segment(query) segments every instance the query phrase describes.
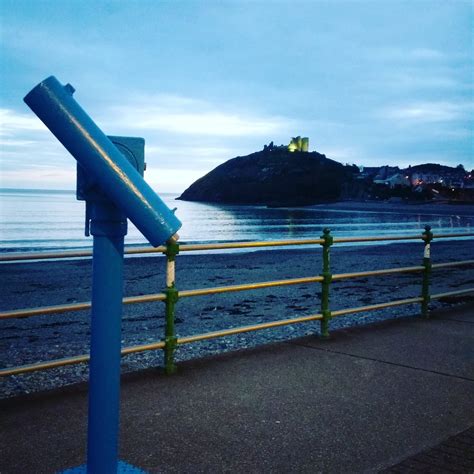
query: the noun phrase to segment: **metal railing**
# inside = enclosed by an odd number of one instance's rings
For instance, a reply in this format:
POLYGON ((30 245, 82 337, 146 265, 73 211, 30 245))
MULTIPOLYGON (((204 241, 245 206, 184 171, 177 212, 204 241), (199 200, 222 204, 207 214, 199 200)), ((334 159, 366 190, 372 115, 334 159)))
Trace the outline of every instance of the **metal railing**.
MULTIPOLYGON (((325 338, 329 337, 329 323, 332 318, 345 315, 372 311, 409 304, 421 304, 422 317, 429 318, 429 302, 436 299, 474 293, 474 288, 465 289, 430 295, 431 270, 436 269, 474 265, 474 260, 469 260, 431 264, 430 245, 432 240, 459 237, 474 237, 474 233, 457 233, 433 235, 429 226, 425 226, 425 231, 420 235, 401 236, 333 238, 329 229, 324 229, 323 235, 318 239, 254 242, 240 242, 209 244, 187 244, 179 245, 173 242, 168 245, 155 248, 134 248, 126 250, 126 254, 140 254, 161 253, 166 255, 166 289, 160 293, 123 298, 123 304, 134 304, 161 301, 165 302, 165 315, 166 319, 164 339, 156 342, 122 348, 122 356, 161 348, 164 352, 166 373, 170 374, 175 371, 174 353, 177 346, 204 340, 311 321, 321 321, 321 337, 325 338), (312 245, 321 245, 323 252, 322 274, 316 276, 245 284, 186 290, 178 291, 175 281, 175 259, 179 252, 193 251, 312 245), (320 313, 289 319, 279 320, 178 338, 175 331, 175 306, 179 299, 183 298, 301 284, 321 283, 321 308, 320 313), (421 239, 424 243, 423 265, 357 272, 336 274, 331 274, 329 255, 331 246, 337 243, 348 243, 417 240, 421 239), (415 272, 422 272, 421 295, 416 297, 352 308, 331 310, 329 305, 330 283, 347 279, 415 272)), ((70 304, 12 310, 0 312, 0 319, 25 318, 41 315, 50 315, 90 309, 90 301, 70 304)), ((87 362, 89 355, 79 355, 74 357, 70 357, 20 366, 0 369, 0 376, 16 375, 58 367, 87 362)), ((14 262, 47 259, 66 259, 92 256, 90 251, 16 254, 0 256, 0 262, 14 262)))

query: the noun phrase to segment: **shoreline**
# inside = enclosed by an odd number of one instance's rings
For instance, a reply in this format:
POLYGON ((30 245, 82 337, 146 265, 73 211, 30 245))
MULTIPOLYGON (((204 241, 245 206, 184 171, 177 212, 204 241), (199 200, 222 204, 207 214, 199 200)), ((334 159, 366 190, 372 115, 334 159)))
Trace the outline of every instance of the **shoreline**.
MULTIPOLYGON (((379 201, 356 201, 352 200, 306 206, 285 207, 277 209, 270 209, 263 206, 236 206, 240 209, 244 211, 244 224, 249 214, 254 214, 257 219, 263 214, 263 219, 268 218, 268 212, 275 212, 283 229, 266 229, 266 224, 260 229, 257 224, 251 224, 251 237, 246 228, 240 234, 238 227, 234 233, 228 233, 223 236, 216 234, 216 227, 211 225, 213 232, 210 233, 200 228, 186 231, 186 237, 180 242, 189 244, 238 241, 247 242, 257 240, 279 240, 296 237, 303 238, 319 238, 324 227, 332 228, 335 237, 340 237, 339 225, 341 220, 345 220, 351 212, 359 219, 365 215, 368 222, 380 222, 379 232, 387 234, 390 228, 395 228, 397 233, 403 229, 395 224, 406 216, 410 226, 403 230, 410 234, 412 230, 421 234, 423 230, 422 222, 433 225, 433 231, 449 229, 456 233, 472 231, 474 219, 474 205, 457 205, 441 203, 406 203, 379 201), (315 216, 320 224, 312 226, 311 232, 305 231, 306 221, 302 221, 302 232, 297 232, 293 235, 288 226, 294 226, 299 222, 293 223, 292 217, 295 213, 297 217, 305 214, 311 223, 311 216, 315 216), (384 221, 389 226, 384 228, 384 221)), ((76 237, 69 235, 62 243, 56 234, 44 242, 26 239, 15 241, 15 235, 11 234, 0 249, 0 256, 21 253, 39 252, 86 251, 92 249, 92 240, 79 238, 83 233, 81 213, 81 226, 76 237)), ((354 224, 353 228, 348 232, 343 232, 344 237, 358 237, 362 234, 372 236, 377 234, 377 227, 359 228, 354 224)), ((131 231, 126 239, 126 247, 133 248, 147 246, 148 242, 131 231)), ((221 213, 229 213, 231 219, 236 219, 235 206, 214 204, 212 208, 216 208, 221 213)), ((206 206, 193 208, 193 213, 205 217, 206 206)), ((183 212, 186 217, 191 210, 184 208, 183 212)), ((191 218, 190 226, 196 224, 191 218)), ((270 220, 270 228, 275 223, 270 220)), ((36 230, 32 226, 31 233, 36 230)))
POLYGON ((423 213, 427 210, 430 212, 441 211, 442 215, 448 214, 459 215, 474 216, 474 202, 464 202, 457 204, 453 202, 441 201, 403 201, 399 202, 395 201, 367 200, 346 200, 322 202, 308 205, 268 206, 264 204, 233 203, 205 201, 190 201, 176 198, 175 200, 180 201, 226 207, 227 206, 260 207, 267 207, 273 209, 318 209, 341 210, 354 210, 374 212, 385 211, 395 212, 412 211, 416 213, 423 213))
MULTIPOLYGON (((223 329, 320 313, 320 283, 309 284, 182 299, 176 305, 176 331, 180 337, 223 329)), ((262 250, 194 255, 182 254, 177 257, 177 289, 183 290, 320 275, 321 269, 321 246, 311 248, 262 250)), ((4 263, 0 267, 5 276, 1 310, 89 301, 91 288, 91 259, 43 261, 33 263, 4 263)), ((81 312, 0 321, 0 343, 4 357, 2 366, 13 366, 87 353, 89 341, 89 312, 81 312)), ((421 289, 421 274, 386 275, 381 278, 365 278, 353 279, 331 285, 331 306, 333 310, 419 296, 421 289)), ((422 262, 423 248, 422 242, 364 246, 334 246, 331 251, 332 273, 340 273, 417 265, 422 262)), ((319 323, 312 322, 222 338, 181 346, 177 349, 176 360, 180 361, 319 333, 319 323)), ((122 321, 123 346, 143 344, 164 339, 164 304, 158 302, 138 305, 125 305, 122 321)), ((5 378, 0 398, 69 384, 87 379, 87 366, 83 364, 5 378)), ((162 292, 165 284, 165 258, 157 255, 125 259, 125 296, 162 292)), ((359 325, 391 318, 419 315, 419 304, 336 318, 331 321, 330 329, 359 325)), ((474 286, 474 267, 434 271, 432 293, 450 291, 474 286)), ((434 241, 432 248, 433 263, 472 259, 472 240, 434 241)), ((122 359, 122 371, 162 366, 162 351, 150 351, 122 359)), ((449 307, 447 302, 435 301, 430 305, 434 308, 449 307)))
POLYGON ((378 201, 341 201, 325 204, 317 204, 306 207, 315 209, 322 208, 336 210, 352 210, 374 212, 386 211, 391 212, 395 212, 410 211, 410 213, 432 213, 445 215, 447 214, 469 216, 474 216, 474 203, 462 204, 457 204, 442 202, 400 202, 378 201))
MULTIPOLYGON (((419 221, 433 221, 433 217, 443 217, 450 216, 455 220, 447 224, 452 226, 453 232, 471 232, 472 225, 470 220, 474 218, 474 204, 462 205, 456 205, 445 203, 402 203, 382 201, 340 201, 338 202, 300 206, 285 207, 279 208, 290 212, 311 211, 350 213, 381 214, 407 214, 412 216, 419 215, 419 221)), ((84 241, 81 245, 59 246, 34 246, 8 247, 0 248, 0 255, 9 255, 19 253, 27 253, 36 252, 41 253, 71 251, 90 251, 92 247, 92 241, 84 241)), ((183 240, 181 244, 213 243, 215 241, 204 238, 194 238, 183 240)), ((290 238, 287 233, 275 233, 270 240, 279 240, 290 238)), ((126 248, 132 248, 148 246, 146 241, 138 243, 128 244, 126 239, 126 248)), ((243 241, 248 242, 255 240, 246 238, 231 239, 219 239, 219 242, 243 241)), ((314 237, 319 238, 325 225, 321 225, 320 229, 315 229, 314 237)), ((242 206, 243 208, 262 210, 266 206, 242 206)), ((350 235, 356 237, 366 236, 368 234, 355 231, 350 235)), ((214 205, 221 208, 225 212, 227 205, 214 205)), ((332 230, 335 237, 338 237, 336 228, 332 230)), ((423 229, 419 227, 418 234, 422 233, 423 229)), ((337 228, 338 224, 336 220, 333 224, 337 228)), ((331 221, 327 224, 331 229, 331 221)))

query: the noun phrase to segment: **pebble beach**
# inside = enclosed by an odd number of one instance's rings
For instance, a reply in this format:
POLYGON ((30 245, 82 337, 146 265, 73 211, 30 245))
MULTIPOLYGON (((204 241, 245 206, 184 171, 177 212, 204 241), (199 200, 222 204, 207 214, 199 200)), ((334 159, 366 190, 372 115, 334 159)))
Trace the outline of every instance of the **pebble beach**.
MULTIPOLYGON (((319 313, 321 288, 319 283, 297 285, 182 299, 176 305, 176 330, 178 337, 319 313)), ((177 257, 176 287, 181 290, 314 276, 321 273, 321 246, 308 248, 264 250, 248 252, 193 254, 182 254, 177 257)), ((2 367, 10 367, 88 353, 90 332, 89 310, 0 321, 0 352, 2 356, 2 367)), ((3 285, 1 310, 14 309, 89 301, 91 293, 91 259, 1 264, 0 269, 3 285)), ((421 273, 412 273, 353 279, 332 283, 331 288, 331 310, 349 308, 420 296, 421 292, 421 273)), ((335 245, 331 251, 332 273, 340 273, 419 265, 423 257, 422 241, 379 245, 335 245)), ((209 356, 221 352, 241 350, 254 346, 319 333, 319 322, 315 321, 215 339, 180 346, 176 353, 176 361, 209 356)), ((164 303, 156 303, 125 305, 122 320, 122 347, 155 342, 164 338, 164 303)), ((43 390, 87 380, 87 363, 4 378, 1 383, 0 394, 1 398, 43 390)), ((165 257, 159 256, 126 258, 124 296, 131 296, 162 292, 165 285, 165 257)), ((329 325, 331 330, 378 321, 385 318, 416 317, 420 314, 419 303, 334 318, 329 325)), ((434 270, 431 289, 433 294, 472 287, 474 282, 474 266, 434 270)), ((474 254, 472 240, 439 241, 432 243, 432 262, 437 263, 472 259, 474 254)), ((132 371, 155 366, 160 374, 164 355, 159 349, 122 358, 122 371, 132 371)), ((431 308, 446 308, 474 297, 468 294, 460 299, 448 298, 431 302, 431 308)))

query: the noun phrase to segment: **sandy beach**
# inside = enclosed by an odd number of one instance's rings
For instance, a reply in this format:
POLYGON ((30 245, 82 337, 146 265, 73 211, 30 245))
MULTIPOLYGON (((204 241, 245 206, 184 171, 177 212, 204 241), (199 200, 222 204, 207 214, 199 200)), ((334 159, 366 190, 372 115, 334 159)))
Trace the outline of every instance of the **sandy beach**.
MULTIPOLYGON (((178 336, 182 336, 318 313, 320 306, 320 283, 308 284, 182 299, 177 303, 176 324, 178 336)), ((321 247, 196 255, 184 254, 177 257, 177 288, 181 290, 312 276, 321 273, 321 247)), ((13 366, 88 353, 89 335, 89 311, 0 321, 2 367, 13 366)), ((8 264, 0 265, 3 284, 1 310, 89 301, 91 289, 91 259, 8 264)), ((421 273, 363 278, 334 283, 331 288, 331 310, 339 309, 419 296, 421 291, 421 273)), ((422 262, 423 243, 418 242, 370 246, 334 246, 331 252, 332 272, 339 273, 416 265, 422 262)), ((180 360, 207 356, 219 352, 243 349, 260 344, 319 333, 319 322, 312 322, 190 344, 178 348, 176 356, 180 360)), ((122 332, 123 347, 162 340, 164 328, 164 303, 155 303, 124 306, 122 332)), ((87 366, 82 364, 7 378, 2 382, 1 397, 50 388, 87 379, 87 366)), ((162 292, 165 279, 165 260, 163 256, 127 258, 125 262, 125 297, 162 292)), ((367 323, 386 318, 418 316, 419 304, 335 318, 331 322, 331 329, 367 323)), ((474 282, 474 267, 438 270, 433 272, 432 293, 448 291, 472 287, 474 282)), ((472 259, 472 240, 436 241, 432 246, 433 263, 472 259)), ((151 351, 123 358, 123 371, 162 366, 162 351, 151 351)), ((456 301, 433 301, 432 308, 447 307, 456 301)))

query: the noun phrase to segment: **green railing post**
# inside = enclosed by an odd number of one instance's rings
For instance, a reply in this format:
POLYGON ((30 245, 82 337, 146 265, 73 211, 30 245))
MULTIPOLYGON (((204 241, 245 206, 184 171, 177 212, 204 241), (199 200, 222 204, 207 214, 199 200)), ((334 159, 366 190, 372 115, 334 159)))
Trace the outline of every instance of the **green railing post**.
POLYGON ((321 283, 321 313, 323 317, 321 321, 321 338, 325 339, 329 338, 329 322, 331 318, 331 313, 329 306, 330 284, 332 280, 332 275, 330 271, 330 248, 333 243, 333 238, 330 234, 330 229, 325 228, 321 237, 324 241, 322 244, 323 250, 323 264, 321 276, 323 277, 323 281, 321 283))
POLYGON ((425 225, 425 230, 422 235, 422 238, 424 242, 424 251, 423 264, 424 268, 423 272, 422 291, 421 314, 425 319, 429 319, 430 315, 429 314, 430 292, 430 279, 432 268, 431 258, 430 251, 430 244, 433 239, 433 234, 431 231, 431 226, 425 225))
POLYGON ((179 298, 178 291, 175 286, 175 260, 176 256, 179 252, 179 244, 173 239, 167 242, 166 247, 165 254, 167 258, 166 273, 166 288, 164 292, 166 296, 165 303, 165 315, 166 319, 165 328, 165 341, 164 356, 165 374, 170 375, 176 372, 176 366, 174 362, 174 355, 177 343, 177 338, 175 332, 175 306, 179 298))

